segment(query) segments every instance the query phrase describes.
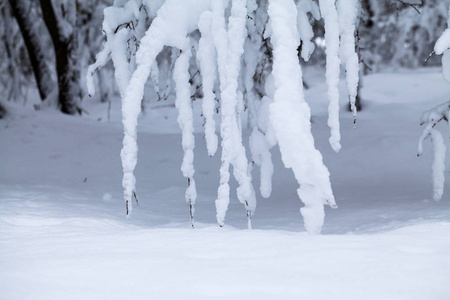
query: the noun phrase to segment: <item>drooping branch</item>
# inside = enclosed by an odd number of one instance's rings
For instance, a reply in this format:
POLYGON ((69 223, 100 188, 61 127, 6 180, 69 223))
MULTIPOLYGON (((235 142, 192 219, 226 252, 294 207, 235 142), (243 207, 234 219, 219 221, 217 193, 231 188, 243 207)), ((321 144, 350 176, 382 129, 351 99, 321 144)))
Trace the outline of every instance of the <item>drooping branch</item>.
POLYGON ((418 14, 421 14, 417 6, 422 5, 422 1, 420 0, 395 0, 398 2, 405 5, 409 6, 415 10, 418 14), (412 2, 414 3, 411 3, 412 2))
POLYGON ((417 156, 421 156, 423 152, 423 141, 429 137, 431 137, 434 152, 432 168, 433 170, 432 174, 433 186, 433 200, 439 201, 442 197, 444 189, 445 173, 445 167, 446 147, 441 134, 435 127, 438 123, 444 120, 450 125, 449 121, 450 117, 450 101, 437 106, 423 113, 421 120, 420 125, 426 125, 421 136, 420 135, 418 146, 417 156))
POLYGON ((270 119, 274 128, 275 135, 279 143, 282 159, 285 166, 292 169, 300 186, 297 191, 300 198, 305 205, 301 210, 307 231, 312 234, 320 233, 324 220, 324 203, 336 208, 334 197, 331 187, 328 170, 323 163, 322 157, 319 151, 315 148, 314 139, 311 132, 310 109, 305 101, 302 85, 297 83, 302 82, 302 71, 298 61, 297 50, 299 39, 296 35, 296 23, 295 4, 293 0, 271 0, 268 9, 272 31, 271 39, 274 49, 274 55, 273 74, 275 82, 275 88, 274 103, 270 105, 270 119))

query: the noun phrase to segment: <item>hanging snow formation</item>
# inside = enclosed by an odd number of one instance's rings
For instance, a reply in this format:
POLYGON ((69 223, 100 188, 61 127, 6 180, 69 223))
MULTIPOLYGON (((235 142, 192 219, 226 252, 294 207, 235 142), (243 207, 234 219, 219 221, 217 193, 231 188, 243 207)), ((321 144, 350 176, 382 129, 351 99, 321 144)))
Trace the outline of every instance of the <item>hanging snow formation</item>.
MULTIPOLYGON (((444 191, 445 175, 445 160, 447 150, 442 135, 435 127, 440 121, 445 120, 450 127, 450 101, 448 101, 435 107, 423 113, 421 120, 420 125, 426 125, 422 134, 419 140, 417 156, 421 156, 423 152, 423 142, 426 138, 431 137, 433 147, 434 157, 432 167, 433 195, 433 199, 437 201, 441 200, 444 191)), ((445 30, 434 46, 434 52, 438 55, 442 55, 443 76, 446 81, 450 83, 450 7, 448 23, 449 28, 445 30)))
POLYGON ((168 98, 159 93, 162 86, 170 87, 172 79, 175 84, 178 119, 182 134, 182 146, 184 153, 181 169, 188 182, 185 200, 189 203, 191 223, 194 227, 194 206, 196 198, 194 158, 195 145, 192 104, 191 86, 194 76, 197 87, 203 90, 202 104, 207 152, 212 157, 221 146, 220 179, 216 204, 218 224, 223 227, 230 198, 230 166, 238 185, 237 198, 244 205, 249 229, 256 206, 256 197, 251 177, 252 164, 248 160, 242 137, 242 114, 249 114, 248 124, 252 129, 250 140, 250 152, 253 162, 262 169, 260 192, 263 197, 270 197, 273 167, 270 149, 278 144, 286 167, 292 169, 299 184, 298 195, 305 205, 301 210, 308 233, 319 233, 324 220, 324 204, 336 207, 327 169, 323 163, 321 154, 315 149, 310 120, 310 110, 304 99, 299 53, 306 62, 314 50, 312 22, 323 16, 325 20, 327 47, 327 82, 329 86, 330 110, 329 123, 332 132, 330 143, 337 152, 340 148, 339 117, 339 96, 338 89, 340 56, 346 68, 349 93, 352 104, 357 86, 357 58, 354 52, 354 34, 357 1, 320 0, 318 5, 314 0, 158 0, 116 0, 113 6, 105 9, 104 32, 107 38, 103 52, 98 53, 96 62, 89 68, 87 79, 89 94, 95 93, 92 75, 111 59, 114 63, 116 78, 121 93, 124 134, 121 156, 124 174, 123 183, 127 214, 131 213, 133 196, 137 201, 134 172, 137 161, 137 126, 145 84, 150 77, 159 100, 168 98), (220 113, 220 144, 216 131, 215 113, 220 113), (157 56, 168 48, 171 54, 164 54, 164 62, 157 56), (194 75, 191 70, 198 70, 199 76, 194 75), (301 45, 301 54, 297 51, 301 45))
POLYGON ((337 2, 341 40, 339 55, 344 66, 345 65, 347 89, 349 97, 350 105, 354 118, 354 122, 356 122, 357 113, 357 109, 355 104, 357 95, 359 79, 359 59, 357 54, 355 51, 355 42, 356 20, 358 5, 358 0, 347 0, 345 1, 341 0, 337 2))
POLYGON ((433 195, 433 199, 437 201, 441 200, 444 191, 445 173, 445 169, 446 147, 442 135, 435 127, 442 120, 449 122, 450 118, 450 102, 446 102, 424 113, 421 118, 421 125, 426 125, 422 134, 419 140, 417 156, 421 156, 423 152, 423 142, 426 138, 431 137, 433 148, 434 157, 432 167, 433 195))
POLYGON ((329 172, 323 163, 321 154, 315 149, 313 137, 311 133, 310 110, 304 99, 302 84, 302 72, 298 62, 297 49, 300 42, 296 24, 296 12, 294 0, 271 0, 269 6, 269 14, 272 31, 271 40, 274 47, 273 53, 274 57, 273 72, 275 83, 274 103, 270 105, 270 120, 280 147, 283 161, 287 168, 292 168, 296 178, 300 185, 298 195, 305 205, 301 210, 307 231, 311 233, 320 233, 324 219, 324 211, 323 204, 328 204, 332 207, 336 207, 329 178, 329 172))
POLYGON ((331 135, 329 141, 331 146, 336 153, 341 149, 340 138, 339 107, 339 91, 338 87, 339 83, 340 66, 339 49, 339 27, 337 11, 335 4, 335 0, 320 0, 319 3, 321 12, 325 25, 326 57, 326 79, 328 87, 328 97, 330 101, 329 108, 329 115, 328 124, 331 130, 331 135))

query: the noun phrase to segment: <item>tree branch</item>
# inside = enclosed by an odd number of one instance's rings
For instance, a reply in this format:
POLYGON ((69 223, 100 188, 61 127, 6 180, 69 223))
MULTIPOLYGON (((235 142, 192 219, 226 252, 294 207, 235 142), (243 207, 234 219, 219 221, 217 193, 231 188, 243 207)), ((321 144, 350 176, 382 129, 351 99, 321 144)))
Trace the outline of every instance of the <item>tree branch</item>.
POLYGON ((402 0, 395 0, 403 4, 411 7, 419 14, 421 14, 417 7, 418 4, 414 4, 408 3, 402 0))

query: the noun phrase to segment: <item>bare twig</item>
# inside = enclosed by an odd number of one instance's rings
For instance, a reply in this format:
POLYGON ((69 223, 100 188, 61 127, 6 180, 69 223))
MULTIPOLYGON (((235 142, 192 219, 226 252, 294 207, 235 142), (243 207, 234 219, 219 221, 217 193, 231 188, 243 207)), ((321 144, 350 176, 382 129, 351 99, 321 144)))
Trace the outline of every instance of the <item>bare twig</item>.
POLYGON ((405 5, 407 5, 411 7, 419 14, 421 14, 417 7, 416 8, 417 4, 413 4, 407 3, 402 0, 395 0, 405 5))
POLYGON ((198 70, 190 77, 189 82, 191 85, 192 83, 194 78, 198 73, 199 75, 199 70, 198 70))
POLYGON ((435 54, 435 51, 432 51, 429 55, 425 61, 426 64, 430 58, 435 54))
POLYGON ((89 116, 90 114, 86 109, 81 106, 76 107, 78 108, 78 110, 84 113, 89 116))
POLYGON ((140 206, 138 198, 135 191, 133 191, 133 195, 135 200, 138 207, 140 206))

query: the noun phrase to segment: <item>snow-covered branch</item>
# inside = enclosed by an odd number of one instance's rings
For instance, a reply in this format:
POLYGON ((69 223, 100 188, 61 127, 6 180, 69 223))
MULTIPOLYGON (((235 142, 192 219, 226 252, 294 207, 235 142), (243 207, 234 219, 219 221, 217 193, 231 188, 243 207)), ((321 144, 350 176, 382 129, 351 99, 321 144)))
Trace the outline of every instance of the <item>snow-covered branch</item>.
MULTIPOLYGON (((420 121, 420 125, 425 125, 423 132, 419 139, 417 156, 421 156, 423 152, 423 141, 429 137, 431 138, 433 145, 434 158, 432 167, 433 191, 433 199, 437 201, 441 199, 444 191, 445 173, 445 167, 446 147, 442 135, 435 127, 440 122, 444 119, 450 126, 450 101, 437 105, 436 107, 424 112, 420 121)), ((443 54, 442 60, 443 74, 445 80, 450 82, 450 29, 446 29, 436 43, 433 51, 438 55, 443 54)), ((450 9, 449 7, 448 24, 450 28, 450 9)))
POLYGON ((162 99, 159 89, 165 82, 168 87, 172 79, 175 83, 179 125, 181 129, 184 154, 181 170, 188 181, 186 199, 190 206, 192 226, 196 194, 194 177, 194 141, 193 114, 191 100, 202 89, 202 115, 205 121, 205 137, 208 153, 211 157, 221 146, 220 180, 216 202, 217 222, 223 227, 230 198, 230 167, 238 184, 237 198, 245 207, 249 229, 256 206, 256 197, 252 182, 251 169, 242 138, 242 114, 248 113, 251 128, 250 149, 253 162, 261 168, 261 196, 270 197, 273 166, 270 151, 278 142, 285 167, 292 168, 299 184, 298 195, 305 205, 301 210, 308 233, 319 233, 324 220, 324 204, 336 207, 327 169, 323 163, 321 154, 316 149, 311 131, 310 110, 304 99, 301 69, 297 49, 301 48, 301 55, 306 62, 314 50, 312 26, 310 16, 320 20, 321 13, 325 20, 327 44, 327 82, 329 86, 331 143, 336 152, 340 149, 338 84, 339 80, 340 56, 347 69, 349 94, 353 104, 357 85, 357 58, 354 52, 354 34, 357 9, 355 0, 345 4, 342 0, 337 9, 333 0, 320 0, 320 8, 313 0, 272 0, 268 1, 250 0, 159 0, 124 0, 105 10, 105 20, 103 26, 107 39, 104 50, 97 55, 97 60, 89 69, 87 80, 90 94, 94 93, 92 75, 112 58, 116 72, 116 80, 121 92, 124 133, 122 156, 124 197, 127 205, 127 214, 131 214, 131 200, 136 191, 134 171, 137 161, 137 126, 145 84, 149 77, 153 82, 158 99, 162 99), (216 132, 215 113, 220 113, 220 144, 216 132), (158 62, 157 57, 163 52, 166 62, 158 62), (191 95, 191 86, 195 92, 191 95), (167 47, 171 54, 167 55, 167 47))
POLYGON ((433 145, 434 158, 432 167, 433 191, 433 200, 439 201, 442 197, 444 189, 445 175, 445 169, 446 147, 442 135, 435 127, 440 121, 444 120, 449 124, 450 114, 450 101, 437 106, 423 113, 421 120, 420 125, 425 125, 424 131, 419 139, 417 155, 421 156, 423 152, 423 141, 429 137, 431 138, 433 145))

